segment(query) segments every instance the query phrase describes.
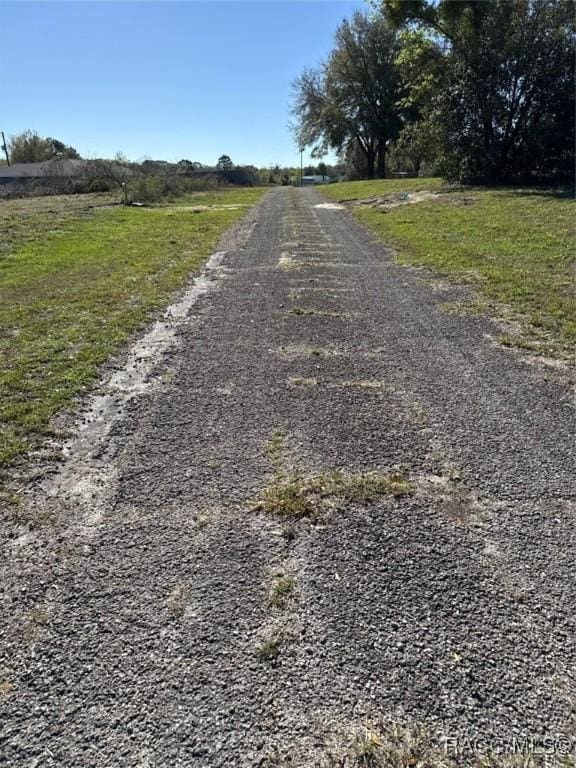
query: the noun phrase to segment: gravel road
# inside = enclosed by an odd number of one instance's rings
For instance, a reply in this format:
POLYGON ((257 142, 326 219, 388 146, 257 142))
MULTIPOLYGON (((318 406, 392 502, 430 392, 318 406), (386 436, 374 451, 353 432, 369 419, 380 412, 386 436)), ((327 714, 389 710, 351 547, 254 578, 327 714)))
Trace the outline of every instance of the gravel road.
POLYGON ((121 404, 88 411, 56 472, 36 482, 17 518, 5 521, 1 545, 0 766, 14 768, 217 767, 373 765, 344 759, 363 730, 385 719, 452 739, 570 739, 576 735, 576 639, 574 411, 569 387, 557 372, 496 344, 497 326, 484 318, 446 313, 441 304, 461 299, 466 289, 432 282, 428 273, 399 265, 346 211, 326 203, 314 189, 277 189, 222 242, 220 254, 185 317, 174 320, 175 341, 117 362, 120 367, 148 360, 143 386, 120 389, 121 404), (368 472, 403 473, 412 492, 398 497, 327 499, 315 518, 290 521, 255 506, 263 491, 291 474, 303 479, 334 470, 353 476, 368 472), (288 585, 284 599, 275 600, 281 578, 288 585))

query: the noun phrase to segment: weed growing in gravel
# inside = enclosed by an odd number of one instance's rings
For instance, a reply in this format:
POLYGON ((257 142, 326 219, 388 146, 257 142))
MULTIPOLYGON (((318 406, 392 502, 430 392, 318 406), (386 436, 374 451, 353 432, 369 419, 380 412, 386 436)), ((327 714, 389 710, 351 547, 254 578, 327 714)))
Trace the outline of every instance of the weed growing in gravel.
MULTIPOLYGON (((338 733, 331 735, 324 732, 325 745, 321 755, 314 754, 314 765, 320 768, 546 768, 552 764, 547 757, 530 753, 505 755, 498 753, 478 753, 466 755, 453 755, 448 753, 444 745, 422 724, 405 725, 389 719, 356 728, 349 734, 338 733)), ((263 764, 266 768, 288 768, 288 766, 303 765, 302 756, 291 754, 273 747, 263 764)), ((553 764, 559 768, 574 768, 575 763, 572 757, 556 759, 553 764)), ((304 763, 312 765, 311 760, 304 763)))
POLYGON ((293 308, 290 312, 295 315, 300 316, 308 315, 312 315, 316 314, 314 310, 312 309, 304 308, 300 306, 298 306, 293 308))
POLYGON ((407 768, 411 766, 422 768, 544 768, 545 763, 530 755, 475 754, 466 757, 450 755, 423 725, 419 724, 408 726, 392 721, 385 721, 373 726, 365 726, 355 735, 349 748, 345 748, 338 754, 329 753, 324 764, 327 768, 407 768))
POLYGON ((33 642, 42 628, 47 626, 51 620, 48 612, 44 606, 34 606, 31 610, 29 616, 29 620, 24 630, 24 635, 29 642, 33 642))
POLYGON ((355 753, 355 757, 361 762, 359 764, 372 765, 378 756, 378 752, 382 745, 382 741, 380 737, 376 732, 366 728, 362 734, 356 737, 353 749, 355 753))
POLYGON ((305 517, 316 518, 319 512, 323 494, 318 482, 307 483, 301 478, 296 477, 288 480, 278 479, 262 491, 260 499, 253 508, 287 517, 299 519, 305 517))
POLYGON ((303 261, 295 259, 287 255, 282 255, 279 260, 277 266, 281 269, 289 271, 298 270, 302 268, 305 264, 303 261))
POLYGON ((298 306, 290 310, 289 314, 299 316, 307 316, 330 317, 336 318, 339 317, 344 317, 343 313, 338 312, 329 310, 325 310, 313 308, 306 308, 298 306))
POLYGON ((285 608, 288 601, 293 594, 296 586, 296 581, 293 577, 280 574, 276 579, 270 591, 269 602, 270 606, 281 609, 285 608))
POLYGON ((410 406, 415 420, 419 425, 424 426, 428 425, 428 417, 426 412, 423 406, 419 402, 413 401, 410 406))
POLYGON ((277 431, 273 433, 265 448, 265 452, 271 462, 274 472, 273 480, 261 493, 252 508, 296 520, 304 518, 315 520, 328 507, 343 501, 367 503, 384 496, 399 497, 413 493, 413 487, 404 473, 400 471, 386 473, 379 471, 360 473, 348 473, 336 470, 307 476, 285 467, 284 460, 285 439, 283 433, 277 431))
POLYGON ((412 765, 424 768, 446 768, 450 765, 449 758, 442 752, 426 729, 420 725, 406 726, 393 722, 380 725, 379 732, 374 732, 376 739, 372 737, 370 761, 359 764, 369 766, 390 766, 390 768, 401 768, 412 765))
POLYGON ((319 382, 316 378, 290 377, 288 381, 289 386, 298 387, 310 387, 317 386, 319 382))
POLYGON ((400 497, 412 493, 412 487, 405 475, 399 471, 386 474, 378 472, 345 475, 335 472, 335 494, 351 501, 371 501, 380 496, 389 495, 400 497))
POLYGON ((190 586, 185 584, 179 584, 174 587, 167 600, 167 607, 169 615, 174 619, 177 619, 183 616, 190 592, 190 586))
POLYGON ((273 483, 264 489, 254 508, 285 517, 297 519, 307 518, 315 520, 327 506, 337 501, 370 502, 379 497, 393 495, 395 498, 412 493, 412 486, 404 475, 398 472, 388 474, 377 472, 350 474, 336 471, 307 477, 296 474, 289 477, 276 478, 273 483))
POLYGON ((257 650, 258 659, 262 662, 272 662, 279 656, 280 650, 280 638, 276 635, 263 639, 257 650))
POLYGON ((43 626, 49 623, 49 616, 47 611, 44 607, 40 606, 35 606, 30 613, 30 620, 36 625, 43 626))
POLYGON ((389 385, 385 382, 378 380, 345 380, 338 383, 337 386, 354 389, 380 390, 389 388, 389 385))
POLYGON ((0 701, 2 697, 3 697, 8 695, 13 689, 13 685, 9 680, 5 680, 0 683, 0 701))
POLYGON ((22 503, 22 498, 9 491, 4 492, 4 486, 0 478, 0 498, 8 503, 11 513, 12 521, 16 524, 32 530, 39 528, 55 527, 58 523, 59 519, 57 512, 53 509, 47 506, 40 505, 28 506, 22 503))
POLYGON ((276 474, 279 475, 283 472, 282 468, 284 447, 284 436, 282 432, 276 431, 265 446, 265 452, 271 463, 276 474))

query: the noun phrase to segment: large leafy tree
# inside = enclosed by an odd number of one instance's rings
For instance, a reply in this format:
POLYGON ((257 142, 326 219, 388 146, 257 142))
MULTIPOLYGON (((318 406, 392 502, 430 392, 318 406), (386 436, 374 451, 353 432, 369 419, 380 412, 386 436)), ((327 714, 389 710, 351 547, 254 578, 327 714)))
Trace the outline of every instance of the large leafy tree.
POLYGON ((313 146, 313 156, 321 156, 330 148, 344 153, 354 145, 364 158, 367 177, 372 178, 375 173, 380 177, 385 176, 385 159, 389 142, 395 139, 401 126, 399 107, 399 83, 395 61, 399 48, 399 34, 383 16, 370 17, 358 12, 349 20, 345 20, 337 30, 334 49, 326 62, 318 68, 305 70, 293 84, 294 98, 293 113, 296 117, 295 135, 299 146, 313 146))
POLYGON ((16 163, 39 162, 54 159, 70 158, 75 159, 81 157, 73 147, 66 145, 57 139, 41 137, 37 132, 28 130, 11 137, 8 144, 10 157, 11 162, 16 163))
POLYGON ((439 97, 442 91, 445 69, 444 53, 438 40, 429 37, 420 30, 408 29, 402 32, 402 44, 396 63, 403 88, 403 93, 400 103, 404 119, 404 124, 395 146, 396 155, 402 156, 411 164, 413 172, 417 176, 423 162, 437 164, 442 154, 442 122, 438 107, 439 97))
POLYGON ((574 122, 574 4, 568 0, 384 0, 384 11, 398 24, 421 33, 412 37, 412 45, 420 51, 413 58, 436 51, 435 67, 416 66, 408 78, 416 105, 428 87, 428 98, 423 118, 434 123, 443 145, 444 169, 448 176, 479 181, 500 181, 522 178, 573 174, 574 122))

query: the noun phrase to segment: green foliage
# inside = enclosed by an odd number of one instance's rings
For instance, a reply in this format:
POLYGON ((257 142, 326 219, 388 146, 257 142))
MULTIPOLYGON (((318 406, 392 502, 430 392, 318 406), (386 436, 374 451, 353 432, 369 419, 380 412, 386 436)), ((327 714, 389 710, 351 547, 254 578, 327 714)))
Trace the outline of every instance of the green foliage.
POLYGON ((398 61, 407 89, 406 101, 413 111, 413 119, 422 120, 429 138, 439 141, 443 157, 442 172, 448 178, 471 181, 494 182, 516 179, 572 177, 574 164, 574 46, 576 30, 572 3, 561 0, 443 0, 439 2, 402 2, 386 0, 384 7, 391 18, 408 29, 398 61))
POLYGON ((289 600, 293 595, 296 585, 295 577, 279 574, 276 578, 271 588, 269 598, 269 604, 273 607, 280 609, 285 608, 289 600))
POLYGON ((192 162, 192 161, 185 159, 181 159, 177 164, 177 170, 179 173, 188 174, 201 169, 202 168, 202 164, 196 161, 192 162))
POLYGON ((317 519, 328 506, 338 500, 367 503, 383 496, 401 497, 412 493, 412 488, 408 480, 403 474, 396 472, 386 474, 379 472, 369 472, 358 474, 347 474, 337 471, 317 475, 305 476, 293 473, 278 473, 274 481, 262 491, 261 496, 253 508, 283 517, 295 519, 317 519))
POLYGON ((322 187, 322 193, 335 201, 363 199, 374 196, 426 190, 436 191, 442 187, 442 180, 438 178, 412 178, 408 179, 391 179, 372 181, 341 182, 322 187))
POLYGON ((49 144, 53 158, 60 158, 79 159, 80 155, 74 147, 65 145, 62 141, 48 137, 46 140, 49 144))
POLYGON ((140 176, 133 180, 130 184, 129 194, 133 201, 144 203, 152 203, 161 201, 165 197, 170 196, 176 192, 179 179, 174 181, 177 182, 173 185, 166 185, 160 176, 148 176, 140 176), (173 189, 169 188, 173 186, 173 189))
POLYGON ((229 156, 224 154, 219 157, 216 166, 217 170, 224 171, 232 170, 234 168, 234 164, 229 156))
POLYGON ((313 155, 322 156, 330 147, 342 153, 354 145, 364 158, 363 164, 367 177, 384 176, 387 143, 395 139, 401 126, 400 114, 398 109, 399 83, 395 61, 398 53, 399 35, 387 22, 383 16, 368 16, 357 12, 350 21, 344 20, 336 32, 335 46, 327 61, 319 69, 307 69, 293 82, 294 102, 292 111, 298 121, 295 130, 298 146, 313 146, 313 155))
POLYGON ((404 165, 404 169, 409 166, 413 176, 418 176, 424 163, 433 163, 441 154, 441 138, 437 123, 433 120, 421 116, 420 120, 407 124, 402 131, 394 148, 396 157, 404 157, 408 161, 404 165))
POLYGON ((11 163, 21 163, 40 162, 53 159, 60 159, 69 158, 76 159, 80 157, 77 151, 73 148, 56 139, 50 138, 44 138, 34 131, 28 130, 11 137, 8 142, 8 146, 11 163))
POLYGON ((267 637, 262 640, 257 649, 257 658, 262 662, 274 662, 280 654, 281 638, 275 634, 267 637))

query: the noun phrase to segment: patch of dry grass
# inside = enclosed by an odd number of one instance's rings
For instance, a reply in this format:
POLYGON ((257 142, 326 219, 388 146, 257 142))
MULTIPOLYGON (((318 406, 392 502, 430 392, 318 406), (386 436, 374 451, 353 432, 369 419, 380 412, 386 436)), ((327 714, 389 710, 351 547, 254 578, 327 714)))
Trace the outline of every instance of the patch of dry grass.
MULTIPOLYGON (((316 754, 313 759, 301 759, 296 764, 303 767, 328 768, 548 768, 553 765, 557 768, 573 768, 574 762, 572 757, 555 756, 553 763, 547 756, 528 751, 516 754, 512 749, 506 752, 502 743, 490 751, 485 748, 477 751, 464 749, 462 739, 453 747, 445 737, 434 735, 424 724, 403 722, 390 718, 382 718, 376 721, 334 732, 323 730, 324 747, 321 754, 316 754)), ((273 752, 274 761, 267 764, 271 766, 285 767, 294 765, 291 753, 273 752)))
POLYGON ((190 595, 191 589, 190 585, 186 584, 177 584, 171 592, 166 602, 168 612, 171 618, 176 619, 183 616, 190 595))

